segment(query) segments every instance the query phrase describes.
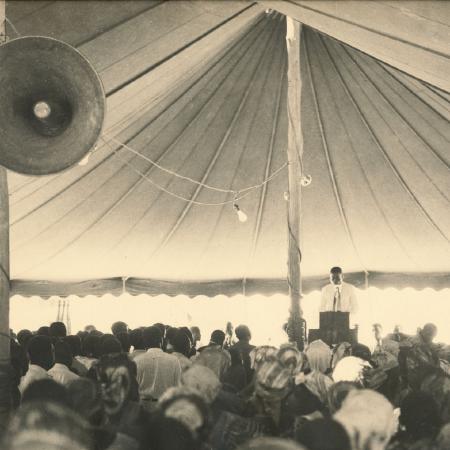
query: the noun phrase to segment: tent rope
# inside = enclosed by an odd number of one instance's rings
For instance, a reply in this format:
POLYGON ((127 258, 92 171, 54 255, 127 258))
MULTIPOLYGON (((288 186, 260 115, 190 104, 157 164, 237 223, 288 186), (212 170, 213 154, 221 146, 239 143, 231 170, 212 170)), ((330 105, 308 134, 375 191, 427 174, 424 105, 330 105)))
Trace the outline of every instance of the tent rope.
POLYGON ((126 165, 141 177, 158 189, 175 198, 198 205, 205 206, 220 206, 229 204, 233 204, 249 195, 254 190, 261 188, 272 180, 277 176, 290 164, 286 162, 260 183, 252 186, 237 190, 223 189, 211 186, 193 179, 184 176, 163 167, 149 158, 128 146, 113 138, 110 139, 124 148, 132 152, 141 157, 155 166, 175 177, 190 181, 199 186, 228 194, 233 194, 233 199, 220 202, 203 202, 190 199, 169 190, 163 186, 157 183, 130 163, 118 155, 119 150, 113 148, 107 140, 105 140, 105 133, 101 139, 110 147, 115 155, 126 165))

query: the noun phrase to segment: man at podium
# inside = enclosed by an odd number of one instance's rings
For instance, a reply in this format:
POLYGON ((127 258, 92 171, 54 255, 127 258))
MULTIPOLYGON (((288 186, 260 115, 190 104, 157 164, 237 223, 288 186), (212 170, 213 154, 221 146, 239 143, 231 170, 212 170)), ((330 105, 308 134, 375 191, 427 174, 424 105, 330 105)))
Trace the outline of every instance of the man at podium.
POLYGON ((322 288, 322 295, 321 299, 320 312, 344 312, 355 313, 357 310, 357 301, 354 287, 350 284, 344 282, 342 270, 340 267, 333 267, 330 271, 330 283, 322 288))

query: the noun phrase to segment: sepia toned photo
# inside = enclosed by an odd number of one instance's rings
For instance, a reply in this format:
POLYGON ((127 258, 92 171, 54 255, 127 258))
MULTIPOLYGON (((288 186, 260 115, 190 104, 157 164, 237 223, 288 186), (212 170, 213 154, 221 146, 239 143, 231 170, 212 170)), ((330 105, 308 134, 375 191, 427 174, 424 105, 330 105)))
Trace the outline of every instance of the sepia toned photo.
POLYGON ((0 450, 450 450, 450 2, 437 0, 203 0, 64 0, 42 1, 0 0, 0 450))

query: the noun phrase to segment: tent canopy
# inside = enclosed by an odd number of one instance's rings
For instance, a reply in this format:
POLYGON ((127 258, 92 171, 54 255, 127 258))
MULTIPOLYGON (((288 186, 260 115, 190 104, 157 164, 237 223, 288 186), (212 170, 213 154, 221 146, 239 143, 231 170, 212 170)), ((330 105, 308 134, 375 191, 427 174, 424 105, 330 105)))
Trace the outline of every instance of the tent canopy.
MULTIPOLYGON (((97 69, 105 86, 108 108, 104 134, 88 163, 56 175, 36 178, 9 173, 10 200, 12 293, 41 296, 115 292, 200 295, 287 292, 286 276, 287 248, 287 166, 287 63, 284 16, 275 12, 265 13, 261 5, 238 2, 7 2, 7 16, 21 35, 47 35, 75 45, 97 69), (233 207, 235 192, 248 195, 236 202, 249 219, 241 224, 233 207), (260 184, 275 174, 274 178, 256 189, 241 191, 260 184)), ((450 287, 450 176, 450 97, 439 81, 400 71, 364 45, 359 52, 357 37, 346 46, 343 33, 332 38, 330 30, 312 24, 326 35, 304 25, 301 38, 303 160, 304 172, 311 175, 313 183, 302 189, 302 273, 305 293, 324 284, 330 266, 342 265, 349 281, 361 286, 366 281, 375 286, 450 287)), ((442 36, 437 31, 434 40, 427 41, 433 55, 442 36)))

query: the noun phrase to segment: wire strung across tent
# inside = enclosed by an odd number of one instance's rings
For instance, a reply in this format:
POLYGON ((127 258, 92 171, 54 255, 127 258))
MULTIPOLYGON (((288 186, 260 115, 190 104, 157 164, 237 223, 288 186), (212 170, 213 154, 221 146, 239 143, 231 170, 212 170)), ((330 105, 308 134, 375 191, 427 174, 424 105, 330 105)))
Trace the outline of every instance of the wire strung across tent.
POLYGON ((108 137, 105 133, 101 139, 114 153, 121 161, 137 173, 141 177, 152 184, 153 186, 178 199, 194 204, 204 206, 219 206, 229 204, 233 204, 247 196, 254 190, 259 189, 279 175, 289 164, 287 161, 276 170, 268 177, 260 183, 237 190, 225 189, 212 186, 182 175, 176 172, 166 168, 136 150, 114 138, 108 137), (233 199, 220 202, 202 202, 187 198, 180 195, 169 190, 157 183, 123 158, 118 154, 118 150, 113 148, 110 141, 113 141, 121 147, 142 158, 161 170, 177 178, 185 180, 207 189, 229 194, 233 194, 233 199), (105 139, 111 139, 108 141, 105 139))

